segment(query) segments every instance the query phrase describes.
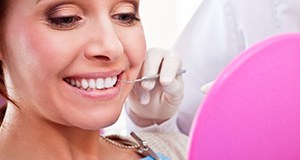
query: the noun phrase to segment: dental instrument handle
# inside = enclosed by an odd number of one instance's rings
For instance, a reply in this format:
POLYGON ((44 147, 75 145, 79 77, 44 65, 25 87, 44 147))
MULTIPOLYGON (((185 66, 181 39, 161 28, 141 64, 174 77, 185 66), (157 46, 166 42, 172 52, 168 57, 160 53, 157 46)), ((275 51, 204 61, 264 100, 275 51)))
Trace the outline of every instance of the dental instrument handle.
MULTIPOLYGON (((133 83, 131 84, 138 82, 153 80, 154 80, 160 77, 160 74, 154 74, 156 75, 146 76, 145 76, 139 79, 133 80, 118 80, 118 81, 126 83, 133 83)), ((184 69, 180 70, 178 70, 177 74, 176 72, 176 76, 178 76, 184 73, 186 73, 186 70, 184 69)))

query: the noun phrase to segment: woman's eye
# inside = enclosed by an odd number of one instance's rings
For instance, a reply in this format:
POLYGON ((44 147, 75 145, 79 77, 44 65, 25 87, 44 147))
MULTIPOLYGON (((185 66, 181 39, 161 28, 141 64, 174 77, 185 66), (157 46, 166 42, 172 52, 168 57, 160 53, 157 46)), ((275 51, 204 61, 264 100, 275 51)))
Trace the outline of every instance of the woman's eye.
POLYGON ((60 17, 49 17, 48 19, 50 26, 54 28, 54 29, 63 30, 69 30, 75 28, 77 26, 79 22, 82 18, 78 16, 62 16, 60 17))
POLYGON ((128 26, 134 26, 132 25, 137 24, 135 23, 140 21, 140 19, 133 13, 123 13, 119 14, 116 14, 112 16, 113 19, 117 21, 123 25, 128 26))

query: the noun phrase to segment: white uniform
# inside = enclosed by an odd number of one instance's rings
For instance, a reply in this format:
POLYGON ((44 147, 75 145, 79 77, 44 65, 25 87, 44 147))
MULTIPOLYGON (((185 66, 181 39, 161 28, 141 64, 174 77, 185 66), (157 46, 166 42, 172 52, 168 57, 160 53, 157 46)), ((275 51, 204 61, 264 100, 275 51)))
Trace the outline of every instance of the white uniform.
POLYGON ((201 86, 210 81, 214 80, 223 67, 229 63, 233 58, 246 49, 250 47, 255 43, 273 35, 289 32, 300 32, 300 0, 204 0, 185 29, 175 45, 175 49, 182 55, 183 61, 183 66, 187 69, 187 73, 184 77, 185 87, 185 97, 183 101, 182 107, 178 115, 178 125, 182 132, 188 133, 190 129, 192 121, 198 107, 201 102, 203 95, 200 90, 201 86))
MULTIPOLYGON (((201 86, 215 79, 218 74, 230 61, 240 53, 251 46, 255 43, 273 35, 290 32, 300 32, 300 0, 204 0, 197 10, 174 46, 183 59, 183 66, 188 72, 183 76, 185 83, 185 97, 181 108, 177 116, 177 123, 180 130, 184 133, 188 134, 192 123, 193 118, 204 95, 200 90, 201 86)), ((173 118, 170 122, 166 122, 166 126, 170 129, 170 124, 175 122, 173 118)), ((138 129, 138 126, 130 126, 131 129, 138 129)), ((151 129, 158 127, 152 126, 151 129)), ((177 127, 171 127, 175 130, 177 127)))

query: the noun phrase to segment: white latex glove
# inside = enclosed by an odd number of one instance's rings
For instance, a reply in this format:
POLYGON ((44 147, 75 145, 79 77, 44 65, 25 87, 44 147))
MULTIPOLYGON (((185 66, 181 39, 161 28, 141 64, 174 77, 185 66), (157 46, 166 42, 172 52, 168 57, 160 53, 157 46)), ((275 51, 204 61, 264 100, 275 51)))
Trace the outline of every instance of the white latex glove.
POLYGON ((183 98, 183 81, 181 76, 175 76, 181 67, 181 60, 177 54, 175 54, 173 50, 168 50, 155 48, 151 48, 148 52, 143 66, 141 70, 140 77, 154 75, 159 73, 160 75, 159 79, 155 80, 141 82, 134 85, 133 90, 130 94, 127 103, 127 107, 129 107, 128 113, 132 120, 136 122, 142 120, 153 120, 154 124, 156 120, 166 120, 176 114, 178 108, 183 98), (133 118, 132 119, 132 114, 137 117, 133 118))
POLYGON ((215 81, 212 81, 206 84, 201 87, 201 91, 205 94, 207 94, 211 89, 214 84, 215 81))

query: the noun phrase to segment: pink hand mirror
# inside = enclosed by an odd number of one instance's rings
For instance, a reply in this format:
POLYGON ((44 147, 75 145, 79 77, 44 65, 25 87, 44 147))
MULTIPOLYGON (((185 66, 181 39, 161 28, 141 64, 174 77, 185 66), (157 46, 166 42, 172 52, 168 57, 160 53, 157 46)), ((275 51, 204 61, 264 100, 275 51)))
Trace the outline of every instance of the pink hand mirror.
POLYGON ((193 125, 190 136, 188 160, 300 160, 300 34, 286 34, 268 39, 256 45, 239 56, 228 65, 217 78, 215 84, 205 98, 196 116, 193 125))

